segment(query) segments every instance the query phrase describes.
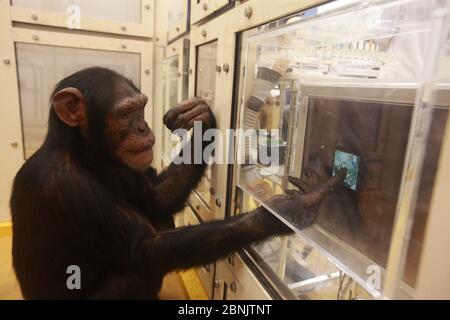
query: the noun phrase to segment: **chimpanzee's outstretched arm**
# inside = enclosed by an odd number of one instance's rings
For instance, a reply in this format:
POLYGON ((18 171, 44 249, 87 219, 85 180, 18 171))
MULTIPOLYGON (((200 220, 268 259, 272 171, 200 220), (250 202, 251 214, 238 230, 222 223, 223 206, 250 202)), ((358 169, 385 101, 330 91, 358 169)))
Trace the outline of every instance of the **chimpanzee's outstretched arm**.
MULTIPOLYGON (((154 237, 144 240, 140 257, 149 259, 148 263, 162 267, 161 272, 168 272, 178 269, 183 269, 210 263, 222 258, 239 249, 253 243, 275 235, 287 234, 291 232, 290 228, 269 212, 262 206, 253 211, 221 221, 214 221, 194 226, 190 226, 156 234, 154 237)), ((290 182, 302 191, 289 190, 286 195, 278 195, 268 201, 268 206, 273 208, 288 220, 294 223, 298 229, 303 229, 314 223, 319 205, 329 192, 345 178, 347 170, 343 169, 337 175, 330 178, 326 181, 320 181, 317 175, 312 171, 306 170, 306 181, 290 177, 290 182)))
POLYGON ((157 234, 154 238, 146 239, 141 248, 141 255, 142 259, 148 259, 148 265, 161 268, 161 272, 166 273, 174 270, 185 269, 211 263, 232 253, 246 246, 274 235, 278 235, 290 233, 292 231, 264 208, 260 207, 254 211, 224 220, 213 221, 193 226, 188 226, 157 234))

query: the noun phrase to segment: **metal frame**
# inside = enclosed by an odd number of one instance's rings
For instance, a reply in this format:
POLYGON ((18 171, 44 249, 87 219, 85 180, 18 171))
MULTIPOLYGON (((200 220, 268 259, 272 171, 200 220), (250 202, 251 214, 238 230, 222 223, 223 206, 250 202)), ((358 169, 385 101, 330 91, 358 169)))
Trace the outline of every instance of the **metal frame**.
POLYGON ((232 1, 229 0, 192 0, 190 5, 191 11, 191 24, 195 24, 211 15, 225 7, 232 1))
MULTIPOLYGON (((123 22, 115 20, 94 18, 92 17, 81 17, 80 21, 81 26, 80 30, 99 32, 106 33, 129 36, 134 36, 152 38, 153 36, 154 11, 155 9, 154 0, 141 0, 141 23, 123 22)), ((67 20, 70 15, 69 14, 45 10, 36 10, 29 8, 10 5, 11 17, 11 21, 36 25, 40 25, 64 28, 67 29, 67 20)))

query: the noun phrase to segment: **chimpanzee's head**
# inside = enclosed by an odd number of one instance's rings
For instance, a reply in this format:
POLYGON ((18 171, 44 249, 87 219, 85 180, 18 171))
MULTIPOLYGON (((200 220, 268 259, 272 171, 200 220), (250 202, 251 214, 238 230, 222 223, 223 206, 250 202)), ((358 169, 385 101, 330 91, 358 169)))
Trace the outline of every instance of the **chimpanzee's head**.
POLYGON ((144 170, 150 167, 153 157, 152 147, 155 141, 154 135, 144 119, 144 111, 148 98, 129 80, 123 76, 111 70, 98 67, 94 67, 79 71, 63 79, 56 87, 51 98, 52 107, 50 112, 49 129, 47 140, 52 139, 61 143, 68 143, 75 140, 81 140, 85 146, 97 154, 113 161, 117 161, 133 169, 144 170), (54 138, 53 135, 62 135, 64 138, 54 138))

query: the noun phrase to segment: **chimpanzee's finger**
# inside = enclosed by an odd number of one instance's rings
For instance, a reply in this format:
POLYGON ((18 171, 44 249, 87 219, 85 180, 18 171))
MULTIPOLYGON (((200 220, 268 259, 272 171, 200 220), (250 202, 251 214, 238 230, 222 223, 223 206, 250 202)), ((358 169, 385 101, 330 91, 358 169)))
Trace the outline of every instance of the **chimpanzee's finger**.
POLYGON ((189 121, 185 123, 186 124, 182 127, 187 130, 188 130, 194 126, 194 122, 197 121, 204 123, 209 121, 210 116, 209 112, 202 112, 202 113, 189 121))
POLYGON ((304 181, 299 178, 291 176, 289 176, 288 179, 288 181, 298 188, 303 193, 309 193, 311 190, 310 186, 304 181))
POLYGON ((190 129, 185 126, 187 122, 188 122, 199 116, 203 113, 207 113, 209 108, 206 104, 201 104, 188 111, 179 115, 173 125, 174 128, 184 128, 188 130, 190 129))
POLYGON ((167 112, 166 113, 163 118, 163 122, 170 130, 174 125, 174 123, 179 115, 184 113, 196 107, 197 105, 202 104, 206 104, 203 99, 195 97, 184 101, 172 108, 167 112))
POLYGON ((285 193, 290 196, 295 197, 299 196, 300 195, 298 191, 292 190, 285 190, 285 193))
POLYGON ((308 168, 304 168, 302 174, 306 177, 305 181, 306 180, 310 187, 310 191, 312 191, 321 185, 324 181, 321 182, 319 176, 316 171, 312 169, 307 167, 308 168))

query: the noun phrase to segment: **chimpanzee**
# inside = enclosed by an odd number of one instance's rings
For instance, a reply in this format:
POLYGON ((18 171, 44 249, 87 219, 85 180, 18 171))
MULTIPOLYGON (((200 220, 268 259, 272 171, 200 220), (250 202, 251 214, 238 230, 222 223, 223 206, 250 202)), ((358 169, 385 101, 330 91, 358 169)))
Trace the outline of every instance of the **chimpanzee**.
MULTIPOLYGON (((130 80, 109 69, 93 67, 76 72, 59 82, 51 95, 48 133, 43 144, 24 164, 15 177, 11 199, 13 230, 13 264, 24 298, 29 299, 157 299, 164 275, 172 271, 211 263, 247 245, 274 235, 289 234, 291 230, 262 207, 251 212, 220 221, 214 221, 194 226, 174 228, 173 215, 184 208, 188 197, 203 175, 207 164, 172 164, 159 174, 151 166, 155 136, 144 119, 144 110, 148 99, 130 80), (81 288, 67 287, 68 268, 74 265, 80 268, 81 288)), ((272 206, 279 209, 303 228, 313 223, 318 206, 327 193, 345 177, 345 171, 323 182, 312 171, 306 174, 306 181, 294 178, 289 179, 300 191, 289 191, 270 200, 272 206)), ((164 117, 164 123, 172 131, 178 128, 191 129, 194 121, 201 121, 203 130, 215 127, 215 119, 210 109, 201 99, 192 98, 171 109, 164 117)))

